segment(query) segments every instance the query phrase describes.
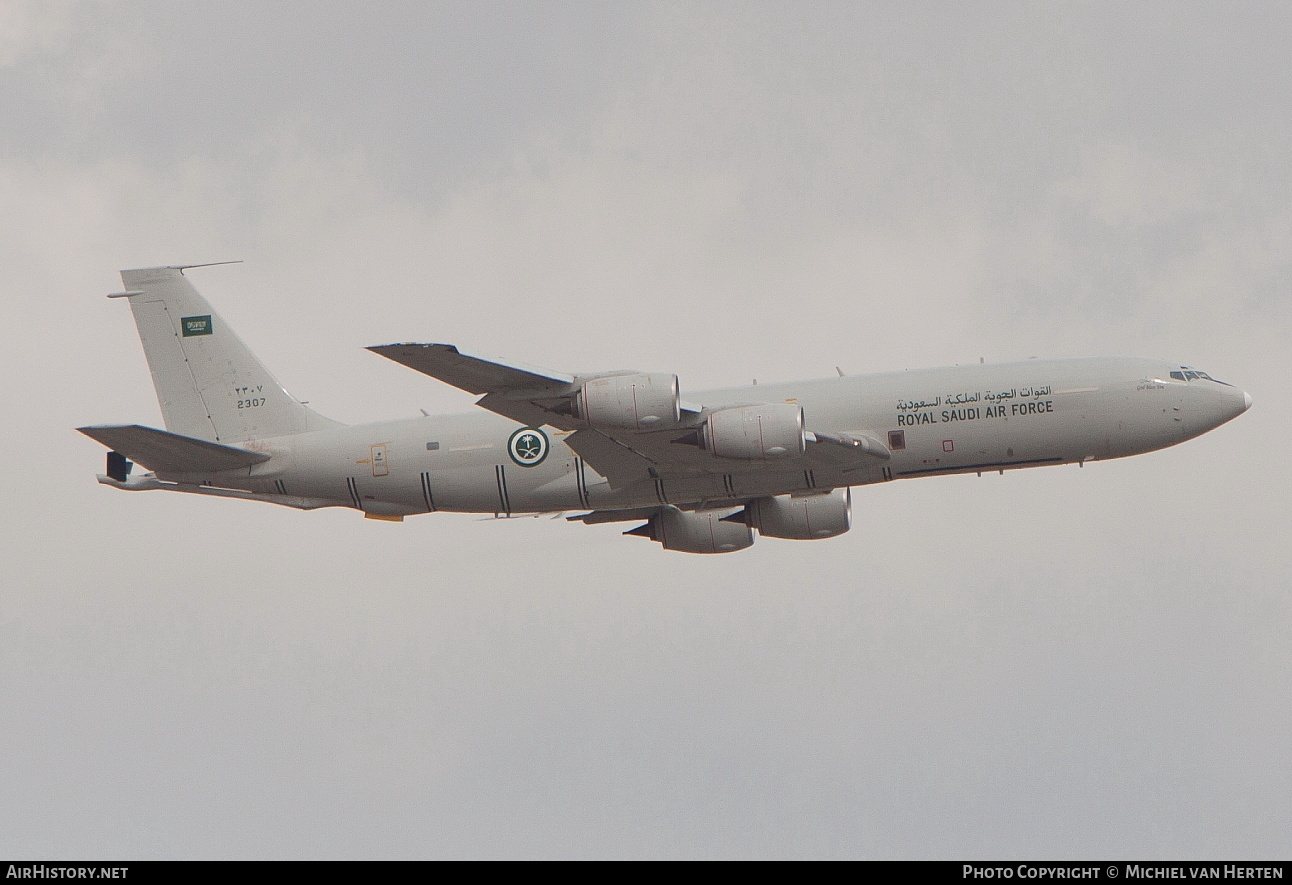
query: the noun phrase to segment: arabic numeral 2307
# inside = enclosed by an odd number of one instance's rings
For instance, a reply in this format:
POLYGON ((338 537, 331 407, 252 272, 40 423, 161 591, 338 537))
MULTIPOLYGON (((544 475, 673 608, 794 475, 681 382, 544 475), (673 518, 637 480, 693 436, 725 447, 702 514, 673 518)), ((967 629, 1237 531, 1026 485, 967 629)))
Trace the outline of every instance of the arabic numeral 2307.
POLYGON ((237 401, 237 408, 242 409, 253 408, 261 406, 265 404, 266 400, 265 398, 251 398, 247 399, 241 399, 237 401))

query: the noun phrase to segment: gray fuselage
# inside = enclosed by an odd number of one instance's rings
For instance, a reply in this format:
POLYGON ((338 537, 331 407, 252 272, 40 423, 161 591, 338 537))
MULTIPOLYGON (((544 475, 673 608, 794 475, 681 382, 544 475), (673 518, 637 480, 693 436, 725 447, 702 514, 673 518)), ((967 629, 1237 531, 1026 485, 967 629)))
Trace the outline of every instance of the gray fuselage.
MULTIPOLYGON (((895 479, 1052 465, 1122 457, 1160 449, 1200 435, 1242 413, 1251 402, 1240 389, 1204 377, 1176 380, 1182 367, 1159 360, 1132 358, 1085 358, 962 366, 689 392, 686 400, 709 409, 741 404, 791 402, 802 406, 808 431, 861 433, 885 443, 892 457, 861 469, 789 469, 775 461, 753 462, 708 457, 704 470, 613 487, 561 441, 569 432, 545 427, 552 446, 541 462, 527 467, 509 455, 508 439, 523 425, 487 411, 337 427, 247 443, 274 456, 264 464, 199 479, 203 484, 244 490, 264 499, 301 507, 350 506, 373 516, 395 517, 439 510, 503 514, 575 510, 607 510, 667 504, 695 507, 762 496, 862 485, 895 479)), ((163 477, 192 483, 197 477, 163 477)))

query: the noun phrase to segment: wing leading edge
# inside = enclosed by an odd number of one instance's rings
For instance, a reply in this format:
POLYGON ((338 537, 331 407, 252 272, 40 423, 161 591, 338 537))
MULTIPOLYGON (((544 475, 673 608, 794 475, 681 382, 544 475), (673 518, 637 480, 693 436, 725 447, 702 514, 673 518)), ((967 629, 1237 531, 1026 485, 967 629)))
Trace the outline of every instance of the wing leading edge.
POLYGON ((505 362, 465 353, 453 345, 404 343, 369 347, 368 350, 463 390, 477 395, 521 391, 552 395, 569 391, 576 380, 574 376, 552 372, 516 363, 505 362))

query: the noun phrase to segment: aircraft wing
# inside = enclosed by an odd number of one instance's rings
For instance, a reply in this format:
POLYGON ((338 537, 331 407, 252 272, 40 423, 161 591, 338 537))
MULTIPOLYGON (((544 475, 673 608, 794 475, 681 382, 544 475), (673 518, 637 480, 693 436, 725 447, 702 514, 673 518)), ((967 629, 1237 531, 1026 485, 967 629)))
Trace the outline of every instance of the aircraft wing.
POLYGON ((246 467, 269 460, 269 454, 211 442, 140 425, 100 425, 76 428, 82 433, 154 472, 172 474, 212 473, 246 467))
POLYGON ((515 391, 555 394, 566 393, 575 380, 574 376, 551 372, 517 363, 510 363, 468 354, 449 344, 422 344, 405 343, 369 347, 368 350, 473 394, 509 393, 515 391))
MULTIPOLYGON (((764 469, 769 462, 746 462, 714 458, 694 444, 681 444, 703 423, 706 412, 701 406, 681 403, 682 422, 659 430, 639 431, 588 427, 571 413, 569 399, 588 381, 636 373, 627 370, 575 376, 468 354, 449 344, 407 344, 368 347, 372 351, 470 393, 484 394, 476 405, 534 427, 547 425, 571 432, 563 441, 616 489, 643 480, 672 476, 739 472, 764 469)), ((846 473, 889 459, 890 453, 882 443, 864 435, 834 432, 806 433, 806 451, 795 459, 805 468, 826 468, 846 473)), ((777 468, 794 466, 786 460, 776 460, 777 468)))
POLYGON ((531 426, 549 425, 565 430, 575 430, 582 426, 567 413, 556 410, 576 389, 578 385, 592 379, 632 373, 628 372, 609 372, 592 375, 572 375, 466 353, 453 345, 404 343, 369 347, 371 351, 434 378, 471 393, 485 395, 476 404, 486 409, 531 426))
POLYGON ((861 434, 808 433, 805 452, 796 458, 766 462, 749 462, 715 458, 694 446, 677 444, 676 440, 686 434, 678 430, 643 433, 582 429, 564 438, 565 443, 607 480, 612 488, 621 488, 632 483, 649 479, 701 474, 731 474, 770 468, 783 469, 799 467, 846 473, 872 467, 891 458, 889 450, 875 439, 861 434))
POLYGON ((620 441, 613 436, 598 430, 582 429, 564 438, 564 442, 598 473, 606 478, 612 489, 622 488, 633 483, 668 473, 687 472, 685 464, 671 465, 665 460, 640 451, 641 440, 620 441), (633 448, 634 441, 640 448, 633 448))

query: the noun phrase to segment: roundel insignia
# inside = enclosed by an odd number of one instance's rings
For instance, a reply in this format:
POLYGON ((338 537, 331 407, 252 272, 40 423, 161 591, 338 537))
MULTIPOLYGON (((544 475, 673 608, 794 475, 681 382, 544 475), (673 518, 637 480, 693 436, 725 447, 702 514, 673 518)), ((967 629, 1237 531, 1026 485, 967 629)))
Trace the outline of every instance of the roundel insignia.
POLYGON ((535 466, 543 461, 548 453, 549 447, 549 439, 542 430, 535 428, 522 428, 515 431, 508 440, 508 452, 512 460, 520 466, 525 467, 535 466))

